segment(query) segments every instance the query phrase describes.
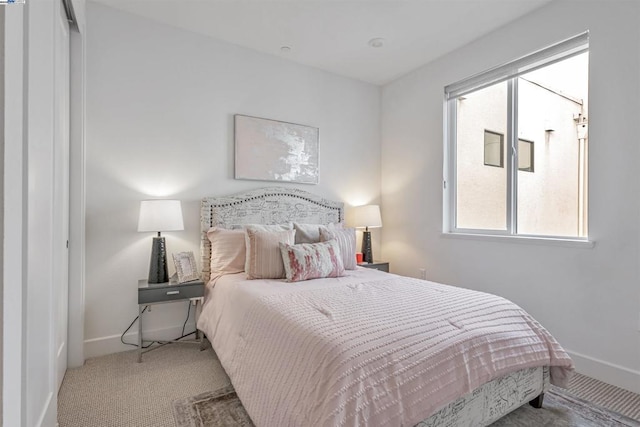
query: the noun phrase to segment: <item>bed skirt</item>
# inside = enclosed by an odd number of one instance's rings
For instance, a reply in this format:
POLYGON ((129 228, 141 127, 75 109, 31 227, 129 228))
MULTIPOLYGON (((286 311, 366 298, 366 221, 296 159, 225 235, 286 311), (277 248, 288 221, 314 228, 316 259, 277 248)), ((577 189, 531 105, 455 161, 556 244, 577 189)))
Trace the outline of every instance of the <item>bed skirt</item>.
POLYGON ((417 424, 416 427, 437 427, 487 426, 510 412, 531 401, 548 389, 550 382, 549 367, 539 367, 520 370, 506 376, 496 379, 485 384, 449 404, 435 413, 427 419, 417 424))

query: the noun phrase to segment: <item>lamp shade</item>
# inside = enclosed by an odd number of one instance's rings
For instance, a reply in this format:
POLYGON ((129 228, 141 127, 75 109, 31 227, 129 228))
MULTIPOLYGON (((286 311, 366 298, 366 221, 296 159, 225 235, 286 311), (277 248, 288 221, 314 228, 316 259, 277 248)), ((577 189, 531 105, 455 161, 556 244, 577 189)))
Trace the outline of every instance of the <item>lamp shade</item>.
POLYGON ((353 207, 352 217, 354 224, 355 228, 377 228, 382 227, 382 223, 381 218, 380 209, 378 205, 365 205, 361 206, 353 207))
POLYGON ((184 230, 183 218, 182 214, 181 203, 179 200, 147 200, 141 201, 138 226, 138 232, 148 232, 177 231, 184 230))

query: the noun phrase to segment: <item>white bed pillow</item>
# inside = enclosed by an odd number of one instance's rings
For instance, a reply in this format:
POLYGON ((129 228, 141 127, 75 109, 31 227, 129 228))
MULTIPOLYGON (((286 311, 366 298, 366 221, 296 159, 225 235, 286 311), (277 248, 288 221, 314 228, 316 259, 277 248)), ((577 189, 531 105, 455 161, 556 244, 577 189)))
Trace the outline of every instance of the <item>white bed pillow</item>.
POLYGON ((245 230, 229 230, 217 227, 214 227, 207 231, 207 236, 211 244, 211 251, 210 268, 212 275, 222 273, 227 274, 243 272, 245 268, 246 257, 245 230))
MULTIPOLYGON (((293 226, 296 231, 295 242, 296 244, 305 243, 316 243, 320 242, 320 231, 321 224, 306 224, 294 222, 293 226)), ((343 229, 343 223, 331 223, 325 226, 323 226, 331 230, 336 229, 343 229)))
POLYGON ((330 229, 324 226, 320 226, 320 238, 322 242, 334 239, 337 240, 342 256, 344 268, 347 270, 356 270, 356 241, 355 228, 330 229))
POLYGON ((344 268, 339 246, 337 240, 330 240, 326 242, 316 243, 306 243, 291 245, 284 243, 279 244, 282 256, 287 282, 294 282, 319 278, 333 278, 342 276, 344 273, 344 268))
POLYGON ((280 243, 285 243, 290 245, 294 244, 295 234, 295 230, 271 231, 260 231, 249 227, 245 229, 247 245, 247 256, 245 270, 248 279, 281 279, 285 277, 285 273, 282 255, 280 249, 280 243))

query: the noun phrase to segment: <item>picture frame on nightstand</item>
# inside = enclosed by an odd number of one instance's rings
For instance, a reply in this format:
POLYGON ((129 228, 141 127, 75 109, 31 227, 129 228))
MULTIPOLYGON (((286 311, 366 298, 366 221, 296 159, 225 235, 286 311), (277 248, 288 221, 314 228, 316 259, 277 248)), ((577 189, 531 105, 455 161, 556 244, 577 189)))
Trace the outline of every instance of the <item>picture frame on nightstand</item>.
POLYGON ((197 266, 193 252, 189 251, 190 252, 182 252, 172 255, 177 275, 178 283, 182 283, 189 282, 195 280, 199 280, 200 278, 197 268, 197 266))

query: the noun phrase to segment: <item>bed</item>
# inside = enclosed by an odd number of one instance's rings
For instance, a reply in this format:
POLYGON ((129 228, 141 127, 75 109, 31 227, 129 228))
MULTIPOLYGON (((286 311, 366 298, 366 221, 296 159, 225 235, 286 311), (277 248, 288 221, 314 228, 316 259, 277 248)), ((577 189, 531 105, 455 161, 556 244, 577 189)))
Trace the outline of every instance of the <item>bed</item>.
POLYGON ((223 274, 211 271, 211 242, 206 233, 213 227, 231 230, 249 224, 282 224, 290 222, 324 225, 344 222, 343 205, 299 189, 266 188, 226 197, 203 199, 201 213, 203 278, 207 284, 205 303, 197 325, 208 337, 247 412, 257 426, 367 425, 472 426, 488 425, 527 402, 542 403, 542 395, 551 383, 565 387, 573 369, 571 360, 551 335, 520 307, 497 296, 358 267, 337 278, 322 278, 293 283, 270 279, 248 280, 246 272, 234 271, 223 274))

